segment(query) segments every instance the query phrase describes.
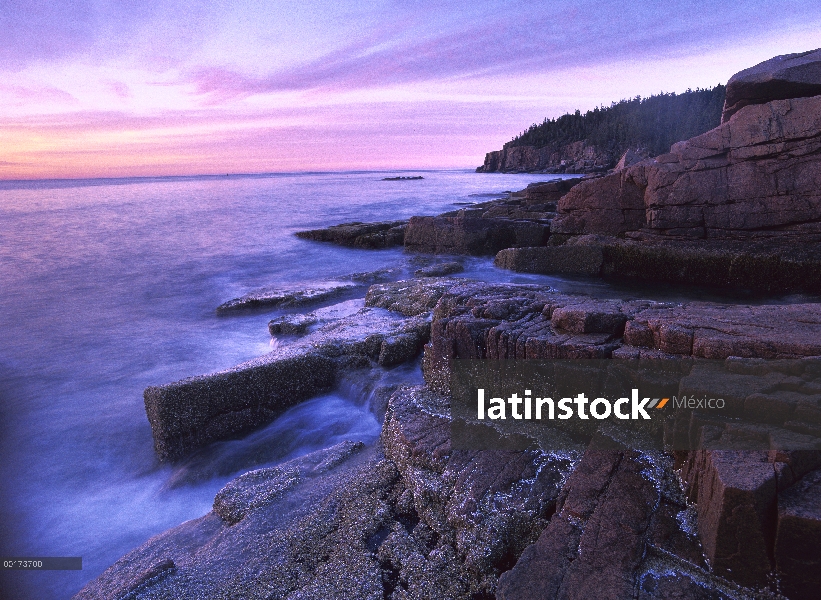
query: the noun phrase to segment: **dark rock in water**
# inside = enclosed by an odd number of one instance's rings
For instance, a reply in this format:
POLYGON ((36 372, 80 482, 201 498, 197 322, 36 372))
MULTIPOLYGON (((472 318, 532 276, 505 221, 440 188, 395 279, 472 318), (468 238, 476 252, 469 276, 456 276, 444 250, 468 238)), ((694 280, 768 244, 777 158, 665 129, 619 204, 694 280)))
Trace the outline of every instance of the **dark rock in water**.
POLYGON ((396 177, 386 177, 381 180, 386 181, 395 181, 416 180, 421 180, 425 178, 422 176, 398 176, 396 177))
POLYGON ((272 336, 283 334, 289 335, 305 333, 309 327, 316 324, 318 320, 315 316, 309 315, 298 315, 287 315, 271 320, 268 325, 269 332, 272 336))
POLYGON ((818 550, 821 546, 821 470, 816 470, 806 476, 795 485, 780 494, 778 498, 778 524, 775 545, 775 559, 778 570, 784 574, 783 591, 789 598, 797 600, 810 600, 816 597, 821 586, 821 555, 818 550))
POLYGON ((393 221, 389 222, 366 223, 356 222, 335 225, 328 228, 296 232, 296 236, 304 239, 329 242, 345 246, 374 249, 390 247, 403 244, 406 221, 393 221))
POLYGON ((144 393, 146 412, 152 428, 155 450, 160 460, 174 460, 195 449, 218 439, 226 439, 267 424, 288 407, 330 388, 335 380, 336 367, 332 359, 315 352, 279 353, 244 363, 232 369, 211 375, 195 377, 167 385, 147 387, 144 393))
POLYGON ((438 277, 445 276, 461 272, 464 270, 464 266, 458 262, 447 262, 430 265, 416 270, 413 274, 417 277, 438 277))
POLYGON ((727 83, 725 103, 722 115, 722 123, 726 122, 743 107, 753 104, 762 104, 775 100, 780 100, 821 95, 821 49, 775 57, 733 75, 727 83))
POLYGON ((218 315, 236 311, 255 309, 282 308, 304 305, 321 302, 340 295, 357 287, 356 283, 340 281, 321 282, 312 288, 264 288, 250 293, 238 298, 226 302, 216 308, 218 315))
POLYGON ((475 255, 492 255, 504 248, 515 246, 537 246, 546 243, 550 230, 549 225, 530 221, 493 218, 455 217, 412 217, 408 223, 405 235, 405 249, 409 251, 475 255))
POLYGON ((286 347, 219 373, 186 379, 175 383, 147 388, 144 393, 146 412, 152 428, 155 450, 160 460, 174 460, 213 441, 232 437, 267 424, 286 409, 331 387, 340 369, 367 365, 373 362, 386 367, 410 360, 417 356, 429 336, 429 322, 426 317, 402 318, 377 309, 363 308, 358 313, 329 323, 286 347))
POLYGON ((318 230, 298 232, 297 237, 365 248, 379 248, 403 244, 407 250, 416 252, 479 255, 491 255, 506 247, 540 246, 546 243, 550 234, 550 223, 555 215, 558 199, 583 178, 573 178, 531 184, 524 190, 504 198, 469 205, 468 207, 434 216, 418 216, 406 221, 375 223, 349 223, 318 230))

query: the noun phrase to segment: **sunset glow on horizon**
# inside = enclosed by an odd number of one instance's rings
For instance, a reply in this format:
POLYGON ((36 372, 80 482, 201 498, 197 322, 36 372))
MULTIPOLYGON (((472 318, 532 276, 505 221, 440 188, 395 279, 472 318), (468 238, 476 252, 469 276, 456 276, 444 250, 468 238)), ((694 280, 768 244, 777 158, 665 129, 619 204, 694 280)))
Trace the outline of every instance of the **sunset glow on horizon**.
POLYGON ((629 3, 568 1, 563 3, 489 2, 269 2, 249 1, 200 4, 190 0, 50 3, 0 0, 0 179, 111 177, 375 169, 470 168, 532 123, 578 109, 584 111, 625 98, 725 84, 733 73, 777 55, 821 47, 821 6, 815 1, 726 3, 690 1, 629 3))

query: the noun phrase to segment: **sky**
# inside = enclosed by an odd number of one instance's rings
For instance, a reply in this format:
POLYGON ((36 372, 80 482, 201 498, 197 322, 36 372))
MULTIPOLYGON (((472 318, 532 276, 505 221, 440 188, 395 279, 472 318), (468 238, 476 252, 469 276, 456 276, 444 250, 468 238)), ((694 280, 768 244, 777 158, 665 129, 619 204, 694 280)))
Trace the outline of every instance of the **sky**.
POLYGON ((772 57, 821 47, 821 3, 816 0, 745 1, 633 0, 494 1, 244 0, 0 0, 0 179, 68 178, 387 169, 471 168, 482 164, 486 152, 496 149, 535 122, 627 98, 724 84, 734 73, 772 57))

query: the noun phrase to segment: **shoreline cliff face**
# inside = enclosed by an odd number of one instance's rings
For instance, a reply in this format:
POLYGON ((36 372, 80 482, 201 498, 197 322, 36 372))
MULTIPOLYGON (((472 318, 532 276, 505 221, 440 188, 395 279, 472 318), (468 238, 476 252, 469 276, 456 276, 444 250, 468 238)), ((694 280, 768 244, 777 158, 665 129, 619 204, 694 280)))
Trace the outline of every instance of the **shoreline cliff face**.
POLYGON ((540 148, 532 146, 514 146, 487 153, 483 166, 476 168, 477 172, 491 173, 496 172, 514 173, 519 172, 531 172, 579 174, 598 173, 604 172, 613 167, 619 158, 614 152, 601 149, 584 141, 579 141, 564 145, 551 145, 540 148))
MULTIPOLYGON (((146 404, 161 457, 170 460, 269 420, 284 407, 270 391, 286 381, 306 392, 288 396, 295 401, 331 386, 341 376, 416 361, 421 350, 424 385, 395 385, 374 395, 373 407, 383 424, 379 442, 369 447, 354 440, 236 478, 217 493, 211 513, 157 536, 121 559, 78 594, 77 598, 320 598, 587 599, 815 599, 821 581, 821 304, 817 301, 757 303, 643 300, 562 293, 546 285, 504 284, 423 275, 459 270, 453 262, 421 270, 414 279, 371 285, 359 311, 314 327, 319 317, 310 314, 270 323, 272 333, 288 326, 298 338, 287 347, 231 370, 146 390, 146 404), (451 382, 456 363, 467 360, 518 360, 601 359, 617 370, 647 359, 683 366, 709 360, 712 365, 687 372, 678 393, 700 398, 720 393, 729 408, 721 414, 691 406, 658 421, 657 444, 650 450, 606 427, 573 439, 575 446, 564 452, 548 451, 530 429, 520 430, 528 448, 468 449, 458 447, 455 431, 486 426, 458 415, 451 382)), ((407 251, 441 254, 494 255, 501 268, 536 273, 566 273, 780 293, 821 291, 819 240, 821 172, 821 96, 767 99, 771 81, 796 80, 802 95, 821 82, 821 50, 778 58, 736 75, 728 86, 735 110, 720 127, 674 146, 668 154, 619 169, 612 175, 538 184, 506 198, 433 217, 415 217, 405 223, 353 224, 307 235, 311 239, 370 248, 402 243, 407 251)), ((543 166, 537 153, 518 149, 516 155, 543 166)))
MULTIPOLYGON (((681 93, 663 93, 644 98, 638 97, 595 108, 583 114, 579 110, 531 126, 503 146, 502 150, 486 154, 484 163, 477 172, 596 173, 613 168, 619 156, 630 150, 646 157, 665 153, 673 143, 699 135, 719 125, 726 97, 724 85, 718 85, 713 88, 691 90, 681 93)), ((800 88, 794 86, 790 89, 805 91, 810 88, 805 85, 800 88)), ((734 95, 730 100, 741 106, 734 95)))

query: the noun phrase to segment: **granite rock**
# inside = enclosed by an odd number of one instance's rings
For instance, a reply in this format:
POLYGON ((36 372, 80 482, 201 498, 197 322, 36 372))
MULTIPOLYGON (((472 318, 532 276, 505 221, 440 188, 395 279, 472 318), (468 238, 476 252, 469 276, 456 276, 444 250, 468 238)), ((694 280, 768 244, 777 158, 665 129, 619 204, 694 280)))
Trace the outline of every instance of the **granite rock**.
POLYGON ((770 101, 821 95, 821 49, 775 57, 733 75, 727 83, 725 101, 722 117, 722 123, 727 121, 743 107, 753 104, 762 104, 770 101))
POLYGON ((805 236, 818 234, 821 214, 821 96, 780 100, 747 106, 735 114, 731 120, 704 134, 672 146, 669 153, 574 187, 558 202, 558 215, 551 224, 551 232, 565 234, 603 233, 612 235, 639 232, 660 236, 692 238, 716 238, 805 236))
POLYGON ((263 356, 218 373, 190 378, 166 385, 148 387, 144 393, 146 412, 152 428, 155 450, 160 460, 175 460, 213 441, 229 438, 250 431, 268 423, 286 409, 331 387, 342 369, 361 367, 374 363, 387 367, 413 359, 418 354, 429 337, 429 320, 425 317, 404 318, 378 308, 362 308, 355 314, 327 323, 304 337, 263 356))
POLYGON ((345 246, 373 249, 402 245, 407 221, 392 221, 371 223, 354 222, 341 224, 322 229, 302 231, 296 233, 297 237, 308 240, 330 242, 345 246))

